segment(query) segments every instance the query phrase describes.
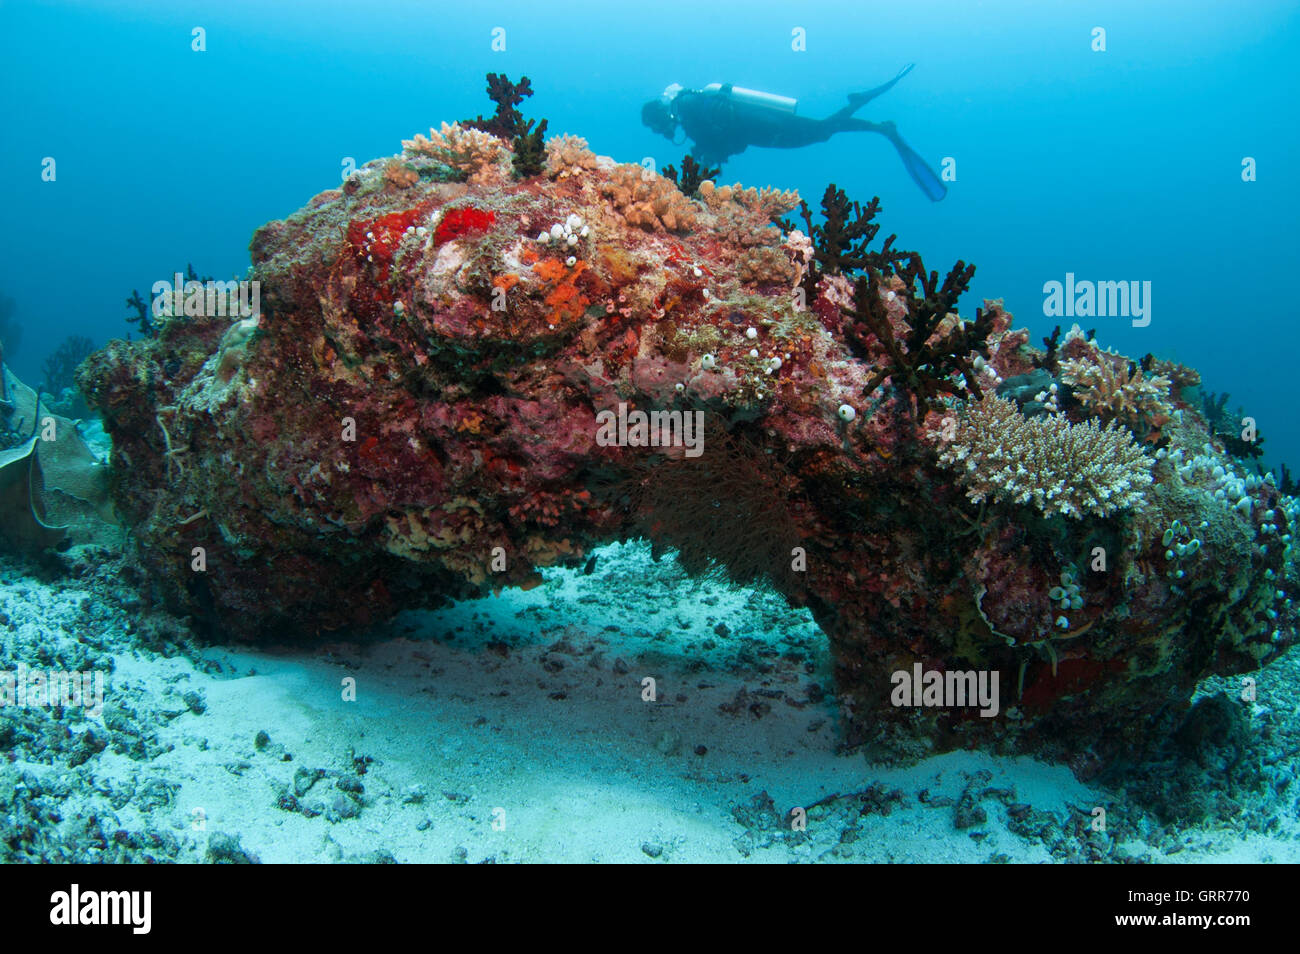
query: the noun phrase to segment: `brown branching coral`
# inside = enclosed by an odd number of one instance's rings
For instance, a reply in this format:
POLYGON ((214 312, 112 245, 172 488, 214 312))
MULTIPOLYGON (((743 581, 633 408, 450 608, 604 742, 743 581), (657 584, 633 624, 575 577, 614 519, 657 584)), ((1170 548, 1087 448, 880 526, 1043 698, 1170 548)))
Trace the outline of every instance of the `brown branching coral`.
POLYGON ((407 152, 428 157, 462 174, 472 184, 486 184, 503 181, 506 175, 503 164, 510 152, 502 141, 485 132, 443 122, 440 130, 431 130, 428 138, 418 133, 413 140, 403 140, 402 145, 407 152))
POLYGON ((910 251, 906 265, 899 266, 885 253, 879 263, 867 263, 867 275, 856 278, 853 306, 840 309, 849 321, 846 331, 851 350, 865 357, 872 342, 884 350, 888 360, 872 374, 863 391, 869 397, 886 379, 914 394, 919 408, 936 406, 941 395, 961 395, 962 389, 953 378, 960 375, 971 395, 977 399, 983 396, 969 357, 973 352, 987 357, 987 339, 993 328, 993 314, 977 307, 975 321, 967 323, 956 317, 949 320, 962 293, 968 288, 975 268, 959 260, 939 286, 937 272, 927 272, 919 254, 910 251), (899 337, 889 312, 886 296, 898 294, 889 288, 891 275, 900 279, 907 293, 901 297, 907 312, 906 333, 899 337))
POLYGON ((718 187, 710 180, 705 180, 698 187, 698 198, 715 217, 714 227, 729 242, 745 246, 774 245, 780 240, 780 230, 774 224, 774 220, 797 206, 801 200, 795 190, 783 191, 765 187, 761 189, 745 188, 738 184, 718 187))
POLYGON ((1131 432, 1112 423, 1103 428, 1095 420, 1072 426, 1062 415, 1022 416, 1014 402, 990 394, 967 405, 962 419, 946 418, 935 434, 942 442, 939 461, 957 470, 971 500, 978 503, 990 498, 1000 501, 1032 504, 1048 516, 1059 514, 1078 518, 1091 514, 1102 516, 1137 505, 1152 480, 1150 471, 1154 463, 1134 441, 1131 432))
POLYGON ((615 168, 609 181, 601 187, 602 193, 610 197, 614 206, 629 224, 651 231, 660 230, 671 232, 689 231, 696 225, 696 213, 692 204, 669 179, 651 172, 640 165, 624 164, 615 168))
POLYGON ((1144 369, 1155 375, 1168 379, 1171 393, 1176 397, 1181 397, 1181 392, 1187 388, 1199 386, 1202 380, 1199 372, 1182 364, 1170 360, 1154 359, 1144 369))
POLYGON ((546 173, 550 179, 562 179, 584 172, 590 172, 597 167, 595 154, 591 151, 587 140, 581 137, 565 134, 550 139, 546 144, 546 173))
POLYGON ((699 164, 694 157, 689 154, 683 157, 680 174, 672 164, 663 167, 663 174, 674 182, 683 193, 689 197, 694 198, 698 196, 699 189, 703 182, 715 178, 721 171, 721 167, 711 167, 699 164))
POLYGON ((457 125, 470 129, 478 130, 507 141, 528 133, 532 122, 527 122, 517 107, 524 99, 533 95, 530 79, 524 75, 518 83, 511 82, 505 74, 487 73, 487 94, 496 107, 493 117, 485 119, 481 114, 472 120, 465 120, 457 125))
POLYGON ((419 174, 416 169, 398 160, 392 160, 384 166, 384 178, 387 187, 395 189, 404 189, 413 187, 419 180, 419 174))
POLYGON ((1173 411, 1168 402, 1170 379, 1157 374, 1148 376, 1122 356, 1098 352, 1095 359, 1064 359, 1059 362, 1061 379, 1073 388, 1074 395, 1090 414, 1105 422, 1115 420, 1132 427, 1144 428, 1167 418, 1173 411))

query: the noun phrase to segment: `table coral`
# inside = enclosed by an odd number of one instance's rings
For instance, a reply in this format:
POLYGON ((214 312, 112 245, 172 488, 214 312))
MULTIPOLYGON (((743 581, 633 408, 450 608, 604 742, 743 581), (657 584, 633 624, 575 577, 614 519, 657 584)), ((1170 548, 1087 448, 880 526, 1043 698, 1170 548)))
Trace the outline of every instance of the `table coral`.
MULTIPOLYGON (((832 186, 824 198, 825 223, 772 224, 793 194, 702 185, 699 201, 639 166, 586 158, 572 139, 552 147, 554 177, 510 178, 510 146, 482 131, 447 128, 404 145, 420 180, 396 189, 379 159, 289 217, 258 229, 250 247, 265 312, 234 338, 228 318, 170 320, 147 340, 111 343, 83 365, 78 380, 113 438, 113 495, 158 595, 221 637, 283 637, 374 623, 404 608, 535 584, 544 565, 582 565, 596 545, 637 536, 682 553, 690 569, 764 582, 811 611, 830 639, 845 742, 908 752, 985 744, 1096 764, 1170 732, 1198 681, 1209 674, 1248 671, 1282 654, 1295 640, 1294 500, 1232 458, 1202 413, 1171 388, 1159 444, 1138 447, 1121 420, 1104 428, 1049 398, 1067 388, 999 302, 986 302, 973 322, 957 316, 972 267, 958 261, 944 280, 889 239, 874 249, 876 200, 863 207, 832 186), (997 719, 960 709, 894 707, 891 674, 919 663, 927 669, 996 671, 1005 697, 997 719), (704 453, 597 441, 598 413, 703 413, 704 453), (455 163, 465 182, 419 171, 455 163), (203 573, 190 566, 195 547, 207 553, 203 573)), ((1079 335, 1062 344, 1062 362, 1093 346, 1079 335)), ((500 86, 503 103, 523 95, 500 86)))

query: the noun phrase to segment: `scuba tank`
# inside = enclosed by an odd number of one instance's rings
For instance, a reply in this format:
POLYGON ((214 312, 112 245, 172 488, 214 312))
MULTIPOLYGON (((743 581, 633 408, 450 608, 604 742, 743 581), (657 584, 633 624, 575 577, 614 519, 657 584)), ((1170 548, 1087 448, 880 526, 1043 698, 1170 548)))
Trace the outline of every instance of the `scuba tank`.
POLYGON ((703 88, 700 92, 712 94, 721 94, 728 97, 733 104, 762 111, 774 111, 792 115, 796 112, 798 103, 796 99, 736 86, 724 88, 721 84, 713 83, 703 88))

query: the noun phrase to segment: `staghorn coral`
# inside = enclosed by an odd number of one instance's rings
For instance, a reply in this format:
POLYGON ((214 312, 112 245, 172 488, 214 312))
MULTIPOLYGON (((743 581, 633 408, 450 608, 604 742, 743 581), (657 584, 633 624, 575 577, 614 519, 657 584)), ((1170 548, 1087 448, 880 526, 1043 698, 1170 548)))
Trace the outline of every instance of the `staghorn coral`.
POLYGON ((596 168, 596 157, 589 147, 587 140, 578 136, 565 134, 551 138, 546 144, 546 173, 550 179, 563 179, 584 172, 590 172, 596 168))
POLYGON ((419 133, 411 140, 402 140, 403 148, 408 152, 428 157, 459 172, 473 185, 489 184, 505 179, 504 163, 510 152, 501 140, 483 131, 443 122, 439 131, 431 129, 428 139, 419 133))
POLYGON ((1121 356, 1098 351, 1094 359, 1081 358, 1059 360, 1060 378, 1073 388, 1074 395, 1089 413, 1104 422, 1115 421, 1143 431, 1166 420, 1173 410, 1168 401, 1170 394, 1170 379, 1157 374, 1148 376, 1121 356))
POLYGON ((671 180, 651 172, 638 164, 622 164, 614 169, 608 182, 601 186, 601 193, 611 198, 614 206, 629 224, 651 231, 682 232, 690 231, 696 224, 696 213, 692 204, 677 188, 671 180))
POLYGON ((663 174, 674 182, 683 193, 689 197, 694 198, 698 197, 700 187, 704 181, 712 179, 721 172, 721 167, 701 166, 692 155, 688 154, 682 160, 680 172, 671 164, 664 167, 663 174))
POLYGON ((1151 358, 1150 362, 1144 363, 1143 370, 1168 379, 1171 393, 1175 398, 1181 398, 1183 390, 1201 385, 1201 377, 1199 372, 1182 364, 1169 360, 1151 358))
POLYGON ((1128 431, 1111 424, 1103 428, 1093 421, 1074 426, 1059 414, 1024 418, 1013 402, 990 394, 968 406, 962 420, 946 419, 942 429, 940 462, 959 471, 969 499, 977 503, 988 499, 1018 503, 1031 503, 1048 516, 1059 514, 1079 518, 1089 514, 1103 516, 1139 505, 1143 490, 1150 485, 1153 460, 1142 452, 1128 431))
POLYGON ((742 187, 739 183, 720 187, 710 180, 704 180, 698 187, 698 198, 714 216, 714 227, 729 243, 744 246, 773 245, 780 241, 781 231, 773 222, 777 217, 788 212, 801 202, 795 190, 782 191, 766 187, 759 189, 742 187))

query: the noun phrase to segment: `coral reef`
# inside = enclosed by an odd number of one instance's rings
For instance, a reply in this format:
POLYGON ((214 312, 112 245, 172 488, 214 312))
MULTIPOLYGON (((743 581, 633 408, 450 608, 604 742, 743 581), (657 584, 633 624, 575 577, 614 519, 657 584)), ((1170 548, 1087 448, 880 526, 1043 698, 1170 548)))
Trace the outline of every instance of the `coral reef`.
POLYGON ((95 349, 93 341, 85 336, 73 335, 66 338, 45 361, 43 367, 43 389, 56 395, 64 389, 75 385, 75 373, 77 368, 95 349))
POLYGON ((700 186, 707 180, 714 180, 721 172, 721 167, 701 166, 692 155, 688 154, 682 158, 680 175, 676 168, 671 164, 664 167, 662 174, 676 184, 682 193, 689 197, 694 198, 698 197, 700 186))
POLYGON ((624 164, 616 167, 606 183, 601 184, 602 193, 607 195, 628 224, 652 231, 685 232, 695 227, 697 211, 671 180, 635 164, 624 164))
MULTIPOLYGON (((431 128, 429 138, 417 133, 413 140, 402 140, 403 148, 412 155, 425 157, 456 172, 462 180, 478 185, 500 182, 506 177, 504 162, 509 158, 509 151, 501 140, 482 130, 444 123, 438 131, 431 128)), ((387 176, 391 163, 385 167, 387 176)))
MULTIPOLYGON (((373 623, 406 608, 537 583, 539 567, 584 564, 597 544, 643 536, 680 554, 692 570, 761 581, 811 612, 831 643, 845 742, 908 755, 957 746, 995 746, 1066 759, 1081 776, 1174 730, 1199 679, 1253 670, 1295 642, 1293 533, 1300 506, 1268 477, 1242 473, 1199 408, 1170 386, 1158 430, 1136 435, 1118 418, 1103 424, 998 302, 985 302, 968 321, 956 309, 974 268, 958 261, 943 279, 890 237, 873 251, 878 201, 859 206, 832 186, 802 230, 772 222, 794 195, 701 182, 697 200, 642 167, 586 157, 573 139, 554 146, 547 175, 520 181, 499 173, 514 155, 503 139, 461 126, 452 150, 450 127, 403 157, 419 170, 461 161, 465 182, 428 175, 395 189, 379 158, 290 217, 257 230, 250 248, 264 313, 239 321, 205 315, 163 324, 148 340, 112 343, 82 365, 78 380, 113 440, 114 502, 131 527, 137 558, 163 601, 221 637, 308 634, 373 623), (995 673, 1005 696, 996 718, 959 708, 895 705, 893 672, 995 673), (646 439, 634 415, 666 426, 700 413, 703 456, 646 439), (599 419, 616 414, 626 426, 614 440, 599 419)), ((1105 360, 1087 335, 1072 333, 1059 343, 1060 361, 1105 360)), ((499 85, 503 134, 519 135, 518 88, 499 85)))
POLYGON ((1083 406, 1089 414, 1105 422, 1119 421, 1136 431, 1146 432, 1163 424, 1172 415, 1172 407, 1169 403, 1171 379, 1155 374, 1148 375, 1123 356, 1093 350, 1094 354, 1085 357, 1064 359, 1059 362, 1060 379, 1071 387, 1073 395, 1083 406))
POLYGON ((1059 514, 1078 518, 1090 513, 1103 516, 1138 505, 1151 481, 1150 471, 1154 462, 1135 444, 1132 433, 1112 423, 1101 429, 1095 422, 1073 425, 1058 414, 1025 419, 1012 401, 988 393, 980 401, 970 403, 962 420, 944 419, 939 460, 959 470, 969 498, 975 502, 993 499, 1032 504, 1047 516, 1059 514), (951 432, 951 439, 943 440, 943 431, 951 432))
POLYGON ((592 172, 596 167, 596 157, 589 147, 587 140, 581 137, 565 134, 551 138, 545 145, 546 157, 545 172, 551 179, 563 179, 586 172, 592 172))

